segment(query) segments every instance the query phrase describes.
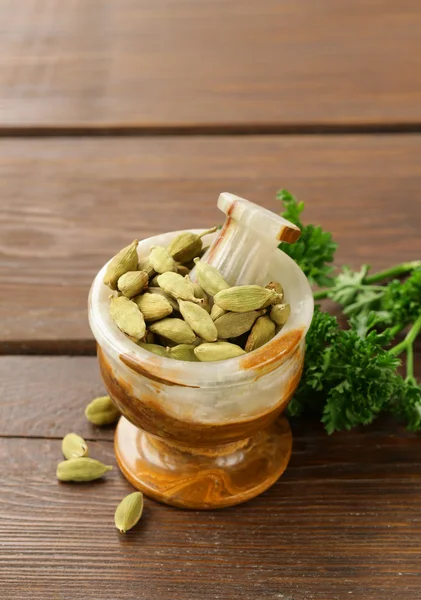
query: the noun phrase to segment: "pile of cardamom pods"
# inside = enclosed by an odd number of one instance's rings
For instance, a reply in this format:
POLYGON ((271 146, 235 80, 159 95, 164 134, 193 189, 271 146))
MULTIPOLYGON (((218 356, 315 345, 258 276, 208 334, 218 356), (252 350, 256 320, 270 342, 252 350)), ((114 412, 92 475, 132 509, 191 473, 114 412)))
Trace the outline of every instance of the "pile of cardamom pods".
MULTIPOLYGON (((62 452, 65 459, 58 464, 56 474, 58 480, 64 482, 89 482, 100 478, 113 468, 88 456, 88 445, 82 437, 75 433, 69 433, 62 439, 62 452)), ((114 519, 116 527, 121 533, 125 533, 137 524, 143 513, 143 494, 137 491, 125 496, 116 508, 114 519)), ((116 422, 121 415, 109 396, 102 396, 91 401, 85 409, 85 415, 90 422, 98 426, 110 425, 116 422)))
POLYGON ((290 305, 284 302, 284 293, 280 282, 270 282, 265 288, 257 285, 230 286, 216 268, 199 260, 204 253, 202 237, 217 230, 213 228, 199 235, 189 232, 180 233, 168 247, 154 246, 147 257, 138 261, 137 240, 120 251, 108 264, 103 282, 116 293, 110 296, 110 314, 118 328, 134 342, 143 348, 158 355, 183 361, 217 361, 232 358, 255 350, 270 341, 286 322, 290 314, 290 305), (195 266, 197 283, 190 281, 189 272, 195 266))

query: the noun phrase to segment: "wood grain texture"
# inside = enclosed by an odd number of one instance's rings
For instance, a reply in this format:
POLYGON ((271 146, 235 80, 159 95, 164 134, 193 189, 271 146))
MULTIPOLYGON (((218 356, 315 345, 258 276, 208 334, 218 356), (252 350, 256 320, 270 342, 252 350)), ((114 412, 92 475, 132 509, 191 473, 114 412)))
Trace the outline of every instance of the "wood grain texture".
POLYGON ((365 261, 377 268, 421 257, 421 206, 419 195, 421 184, 421 136, 386 135, 382 136, 312 136, 286 137, 272 136, 208 138, 130 138, 22 140, 0 140, 0 176, 3 184, 0 208, 0 351, 71 352, 94 350, 93 341, 88 327, 86 304, 90 284, 96 272, 109 257, 135 237, 141 238, 164 231, 213 225, 222 221, 222 215, 215 206, 220 191, 231 191, 276 211, 281 209, 274 197, 277 189, 285 187, 306 202, 305 219, 332 231, 340 245, 337 255, 338 264, 346 263, 356 267, 365 261))
MULTIPOLYGON (((356 600, 418 600, 421 571, 419 548, 421 511, 418 499, 421 491, 421 450, 416 437, 396 430, 392 435, 379 430, 331 437, 320 434, 313 428, 296 433, 293 458, 285 474, 267 493, 240 507, 207 513, 172 509, 147 500, 140 525, 123 537, 114 529, 113 516, 116 505, 131 488, 115 468, 103 481, 92 484, 58 484, 55 479, 56 464, 60 459, 60 442, 53 440, 29 440, 1 439, 0 578, 3 597, 19 600, 74 599, 149 600, 154 597, 163 600, 235 600, 239 594, 246 600, 311 600, 342 600, 349 595, 356 600)), ((115 464, 111 442, 90 443, 91 454, 109 464, 115 464)))
POLYGON ((164 0, 75 0, 71 2, 21 0, 17 11, 13 2, 0 1, 0 93, 1 127, 2 131, 38 128, 160 128, 243 127, 251 131, 256 127, 330 125, 405 124, 421 122, 421 72, 419 68, 421 7, 417 0, 403 0, 398 3, 391 0, 327 0, 315 1, 271 0, 237 2, 233 0, 184 0, 180 2, 164 0))

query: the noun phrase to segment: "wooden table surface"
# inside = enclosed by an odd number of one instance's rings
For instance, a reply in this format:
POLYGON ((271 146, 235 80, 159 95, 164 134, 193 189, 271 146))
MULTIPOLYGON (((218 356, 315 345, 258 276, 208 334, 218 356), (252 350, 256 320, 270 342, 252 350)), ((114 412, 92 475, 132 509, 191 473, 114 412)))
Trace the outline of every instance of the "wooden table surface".
MULTIPOLYGON (((336 262, 356 267, 365 261, 377 268, 421 257, 421 6, 418 1, 278 0, 172 0, 23 0, 18 4, 0 0, 0 399, 0 600, 345 600, 420 600, 421 594, 421 446, 419 437, 384 419, 363 430, 327 436, 318 422, 293 421, 294 447, 291 463, 283 477, 264 495, 240 507, 211 512, 182 511, 147 500, 142 524, 123 537, 112 524, 115 505, 131 489, 116 467, 104 481, 86 485, 59 485, 54 477, 63 434, 77 430, 89 441, 93 455, 115 465, 111 429, 92 428, 82 414, 88 400, 103 393, 85 307, 91 280, 104 261, 129 240, 169 230, 213 225, 223 220, 215 205, 219 191, 232 191, 279 212, 275 192, 283 186, 306 202, 305 219, 332 231, 339 245, 336 262)), ((417 373, 421 377, 421 354, 417 352, 417 373)))

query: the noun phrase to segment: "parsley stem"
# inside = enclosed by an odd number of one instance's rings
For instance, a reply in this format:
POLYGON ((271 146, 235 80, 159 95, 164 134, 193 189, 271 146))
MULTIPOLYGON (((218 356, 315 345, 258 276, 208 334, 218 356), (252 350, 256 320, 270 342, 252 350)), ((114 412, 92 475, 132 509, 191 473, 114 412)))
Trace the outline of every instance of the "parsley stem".
POLYGON ((326 288, 328 289, 320 290, 319 290, 313 293, 314 299, 316 300, 320 300, 328 297, 329 291, 334 288, 326 288))
POLYGON ((416 268, 421 267, 421 261, 411 261, 396 265, 388 269, 375 273, 364 278, 364 282, 368 284, 375 283, 383 280, 389 278, 400 276, 412 271, 416 268))
POLYGON ((390 329, 390 331, 392 338, 395 338, 396 336, 404 327, 402 324, 397 324, 390 329))
POLYGON ((406 362, 406 377, 409 378, 413 378, 414 376, 414 357, 413 346, 414 345, 410 344, 407 349, 406 362))
POLYGON ((409 331, 404 340, 395 346, 388 351, 394 356, 400 355, 403 351, 407 350, 409 346, 412 346, 417 336, 421 330, 421 313, 413 324, 409 331))
MULTIPOLYGON (((382 280, 406 274, 421 266, 421 261, 412 261, 408 262, 405 262, 382 271, 380 271, 364 278, 364 284, 368 285, 382 281, 382 280)), ((333 287, 315 291, 313 295, 315 300, 319 300, 327 298, 330 292, 335 289, 335 285, 333 287)), ((382 290, 382 286, 373 286, 373 292, 376 288, 382 290)))

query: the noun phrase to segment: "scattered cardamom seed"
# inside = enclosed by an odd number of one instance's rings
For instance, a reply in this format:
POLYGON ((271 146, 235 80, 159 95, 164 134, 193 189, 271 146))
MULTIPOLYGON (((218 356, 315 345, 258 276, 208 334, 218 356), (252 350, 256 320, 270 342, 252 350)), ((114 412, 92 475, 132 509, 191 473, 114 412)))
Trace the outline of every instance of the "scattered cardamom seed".
POLYGON ((117 283, 120 277, 129 271, 134 271, 137 269, 138 261, 137 248, 138 244, 138 240, 134 240, 130 245, 122 249, 118 254, 113 257, 107 266, 103 281, 105 285, 109 286, 113 290, 117 290, 117 283))
POLYGON ((125 533, 136 525, 142 516, 143 508, 143 494, 140 492, 133 492, 125 497, 118 506, 115 512, 115 524, 120 533, 125 533))
POLYGON ((194 342, 197 337, 189 325, 183 320, 176 318, 166 318, 155 322, 150 325, 150 330, 155 333, 179 344, 190 344, 194 342))
POLYGON ((217 337, 217 329, 208 312, 200 306, 188 301, 179 300, 180 311, 186 322, 199 337, 208 342, 216 341, 217 337))
POLYGON ((194 261, 196 269, 196 274, 198 282, 206 293, 211 296, 215 296, 219 292, 230 287, 216 268, 195 258, 194 261))
POLYGON ((167 358, 171 358, 170 353, 162 346, 158 344, 152 343, 143 343, 142 342, 138 343, 138 345, 146 350, 147 350, 157 355, 162 356, 167 358))
POLYGON ((62 450, 63 456, 67 459, 80 457, 84 457, 88 456, 88 446, 84 439, 80 436, 75 433, 70 433, 65 435, 62 441, 62 450))
POLYGON ((63 482, 87 482, 95 480, 103 476, 108 471, 112 470, 112 466, 107 466, 97 460, 87 457, 81 457, 77 458, 73 458, 63 461, 58 464, 56 473, 57 479, 63 482))
POLYGON ((145 321, 155 321, 163 318, 169 315, 173 312, 173 308, 170 302, 165 297, 155 293, 147 293, 134 297, 133 299, 143 315, 145 321))
POLYGON ((202 362, 207 362, 224 360, 237 357, 246 354, 246 353, 241 347, 231 343, 222 341, 210 343, 203 343, 195 348, 194 352, 197 358, 202 362))
POLYGON ((113 423, 120 417, 120 413, 109 396, 102 396, 94 399, 85 407, 85 417, 92 423, 98 426, 105 426, 113 423))
POLYGON ((214 302, 222 308, 229 311, 242 313, 260 309, 268 303, 275 304, 279 301, 279 296, 275 291, 266 289, 257 285, 246 285, 242 286, 236 286, 222 290, 215 295, 214 302))
POLYGON ((149 256, 149 260, 155 271, 159 274, 164 273, 168 271, 177 271, 176 263, 169 253, 167 249, 161 246, 153 246, 149 256))
POLYGON ((110 304, 110 314, 119 329, 128 335, 138 340, 140 340, 145 335, 146 327, 143 316, 136 303, 124 296, 118 297, 111 297, 110 304))
POLYGON ((271 310, 269 315, 272 321, 278 325, 283 326, 287 321, 290 315, 291 309, 290 304, 286 303, 287 304, 277 304, 273 306, 271 310))
POLYGON ((268 342, 274 337, 275 333, 275 323, 267 316, 260 316, 256 321, 253 326, 247 340, 245 347, 246 352, 251 352, 262 346, 268 342))
POLYGON ((118 280, 117 284, 118 290, 122 292, 124 296, 130 299, 139 294, 147 286, 148 282, 148 276, 146 272, 142 271, 129 271, 121 276, 118 280))
POLYGON ((199 255, 202 249, 203 244, 201 238, 205 235, 216 232, 216 226, 198 235, 190 232, 184 232, 180 234, 173 239, 168 249, 170 255, 177 261, 181 263, 185 263, 190 261, 199 255))
POLYGON ((166 272, 157 277, 158 286, 177 299, 186 300, 199 304, 203 304, 203 299, 195 298, 191 282, 177 273, 171 272, 166 272))
POLYGON ((250 330, 257 318, 265 312, 256 310, 243 313, 228 312, 214 321, 217 331, 217 337, 222 339, 235 338, 250 330))
POLYGON ((195 348, 194 344, 179 344, 171 348, 168 346, 167 350, 173 359, 180 360, 192 362, 197 362, 198 360, 194 352, 195 348))

